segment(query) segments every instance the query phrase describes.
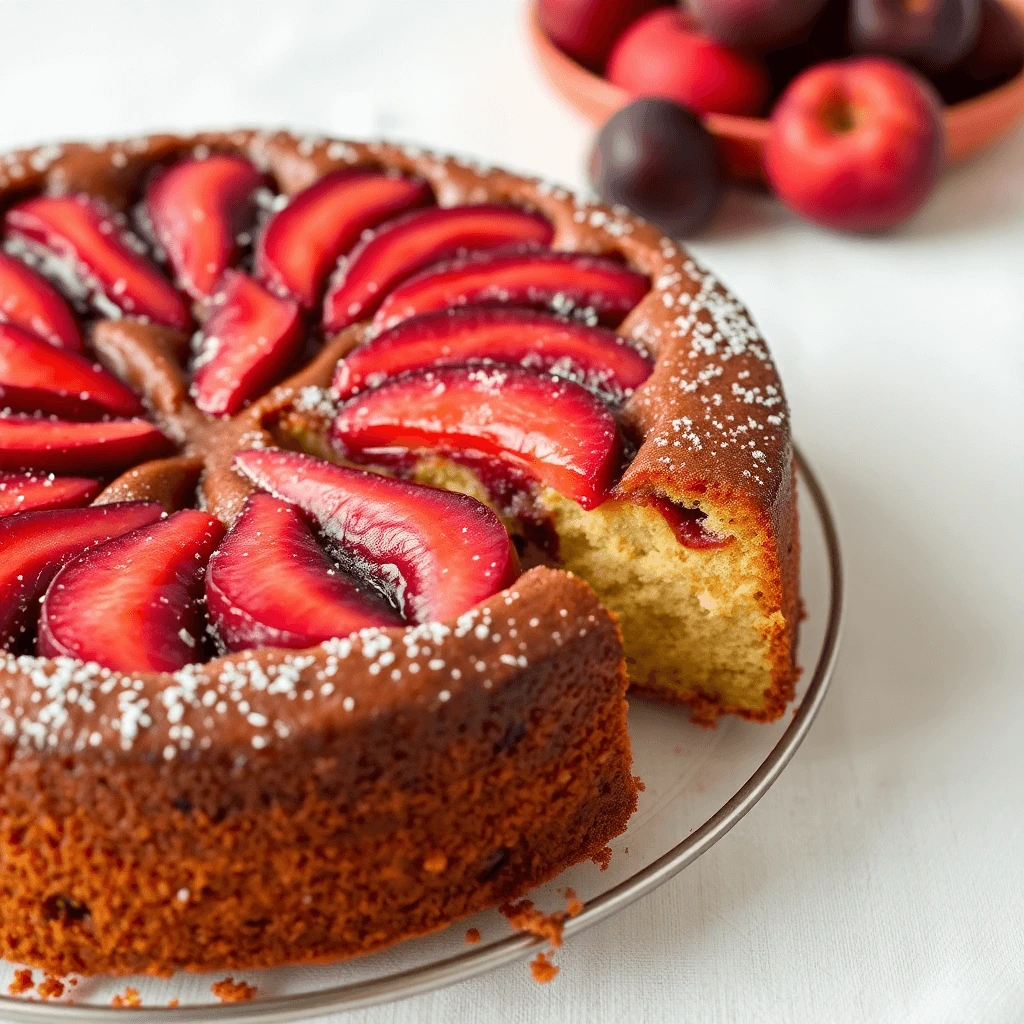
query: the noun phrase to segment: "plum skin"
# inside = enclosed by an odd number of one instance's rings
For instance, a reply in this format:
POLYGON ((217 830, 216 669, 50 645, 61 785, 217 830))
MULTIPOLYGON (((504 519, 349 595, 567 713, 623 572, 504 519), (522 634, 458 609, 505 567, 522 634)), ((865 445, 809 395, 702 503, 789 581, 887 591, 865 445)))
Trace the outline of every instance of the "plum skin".
POLYGON ((670 101, 654 98, 641 98, 616 112, 598 133, 591 157, 589 171, 592 186, 607 203, 625 205, 675 237, 687 236, 699 229, 712 217, 722 199, 722 178, 713 137, 693 113, 670 101))

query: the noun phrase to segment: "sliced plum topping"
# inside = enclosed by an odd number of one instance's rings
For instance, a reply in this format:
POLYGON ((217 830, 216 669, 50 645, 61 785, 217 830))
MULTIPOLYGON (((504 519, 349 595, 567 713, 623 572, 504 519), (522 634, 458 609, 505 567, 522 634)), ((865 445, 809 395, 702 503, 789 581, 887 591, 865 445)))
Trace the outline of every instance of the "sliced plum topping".
POLYGON ((75 419, 95 419, 106 415, 128 417, 144 413, 144 408, 134 392, 101 366, 73 351, 61 349, 11 323, 0 323, 0 405, 18 411, 28 412, 41 411, 75 419))
POLYGON ((42 604, 37 645, 39 654, 50 657, 65 656, 93 662, 120 672, 173 671, 204 658, 205 625, 201 607, 203 570, 225 531, 219 520, 196 510, 184 510, 124 535, 69 562, 51 581, 42 604))
POLYGON ((461 456, 495 458, 592 510, 607 498, 620 463, 622 447, 615 421, 607 407, 581 385, 517 368, 454 368, 414 372, 388 381, 348 402, 338 413, 332 425, 332 438, 342 452, 355 461, 384 461, 403 452, 435 451, 458 460, 461 456))
POLYGON ((294 357, 302 339, 300 308, 295 302, 275 296, 241 272, 228 271, 215 300, 215 310, 205 324, 200 353, 194 364, 192 394, 199 408, 212 415, 235 414, 248 401, 260 394, 278 380, 294 357))
POLYGON ((256 259, 257 277, 275 291, 291 296, 309 309, 317 304, 328 276, 340 255, 351 248, 363 232, 408 209, 425 204, 431 200, 430 189, 424 181, 368 170, 340 170, 329 173, 298 194, 268 222, 258 242, 256 259))
POLYGON ((0 518, 21 512, 81 507, 90 503, 100 490, 100 482, 93 479, 77 477, 58 477, 51 474, 13 473, 0 472, 0 518))
POLYGON ((441 366, 478 363, 514 365, 572 379, 609 400, 620 403, 649 377, 654 361, 625 338, 609 330, 529 310, 518 309, 468 308, 427 314, 405 320, 353 350, 338 364, 332 386, 342 400, 404 372, 441 366))
POLYGON ((263 493, 251 495, 232 530, 209 563, 205 583, 208 611, 221 640, 230 652, 266 646, 306 648, 334 637, 344 637, 364 628, 402 625, 402 617, 371 588, 343 572, 323 552, 297 507, 263 493))
POLYGON ((53 285, 44 277, 21 260, 0 251, 0 318, 28 330, 55 346, 71 351, 81 351, 83 344, 80 330, 68 304, 53 285))
POLYGON ((615 327, 649 290, 648 278, 611 258, 525 246, 511 250, 472 254, 435 264, 403 282, 382 302, 373 323, 385 328, 411 316, 451 307, 481 305, 508 305, 544 309, 615 327))
POLYGON ((29 251, 42 255, 47 272, 58 278, 77 294, 89 295, 102 312, 116 311, 120 314, 147 318, 156 323, 178 328, 187 328, 190 322, 189 310, 183 298, 155 266, 133 247, 132 241, 115 212, 99 199, 83 194, 56 197, 40 196, 23 201, 6 212, 4 223, 8 236, 26 244, 29 251))
POLYGON ((257 486, 281 499, 295 503, 317 522, 343 562, 347 559, 358 572, 383 583, 409 620, 416 622, 452 619, 509 585, 517 576, 519 563, 509 536, 495 512, 471 497, 326 462, 294 452, 256 449, 235 454, 234 466, 257 486))
POLYGON ((472 251, 487 250, 519 243, 549 244, 553 236, 552 224, 541 216, 510 205, 480 204, 412 212, 385 224, 363 239, 347 258, 343 258, 326 296, 324 306, 324 329, 334 332, 371 315, 394 287, 417 271, 437 261, 472 251))
POLYGON ((149 187, 145 203, 154 236, 166 253, 178 285, 194 299, 201 300, 211 297, 222 273, 231 265, 238 251, 236 236, 244 226, 252 204, 252 194, 264 177, 249 161, 236 155, 216 154, 208 157, 183 160, 161 173, 149 187))
POLYGON ((5 553, 0 568, 0 642, 6 647, 23 632, 38 610, 38 601, 63 564, 86 549, 157 521, 163 512, 156 503, 133 502, 97 507, 26 512, 0 520, 0 549, 5 553))
POLYGON ((0 470, 33 469, 56 473, 79 472, 102 474, 120 471, 133 464, 168 453, 172 446, 165 436, 149 422, 139 419, 98 422, 77 422, 24 415, 0 416, 0 470))
POLYGON ((709 530, 704 524, 707 517, 700 509, 684 506, 661 497, 652 497, 646 501, 659 511, 670 527, 681 545, 691 549, 715 549, 728 546, 734 539, 731 535, 725 535, 709 530))

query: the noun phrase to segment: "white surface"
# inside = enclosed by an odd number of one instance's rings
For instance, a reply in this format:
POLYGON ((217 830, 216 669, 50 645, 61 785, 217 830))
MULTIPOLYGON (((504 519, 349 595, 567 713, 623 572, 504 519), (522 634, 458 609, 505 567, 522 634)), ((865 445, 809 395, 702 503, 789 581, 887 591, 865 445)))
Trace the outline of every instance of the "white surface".
MULTIPOLYGON (((765 197, 733 194, 717 226, 694 246, 752 307, 777 355, 794 413, 796 432, 837 506, 850 581, 844 651, 838 677, 811 737, 772 792, 724 842, 659 892, 558 952, 556 982, 536 987, 524 964, 427 997, 346 1017, 359 1024, 446 1022, 793 1021, 1010 1024, 1024 1020, 1024 597, 1024 531, 1024 132, 949 176, 928 208, 910 227, 881 241, 831 236, 796 222, 765 197)), ((6 47, 0 67, 1 148, 44 140, 238 124, 285 125, 342 135, 387 135, 465 152, 579 185, 590 131, 547 93, 526 52, 516 0, 340 0, 318 3, 82 2, 0 2, 6 47)))

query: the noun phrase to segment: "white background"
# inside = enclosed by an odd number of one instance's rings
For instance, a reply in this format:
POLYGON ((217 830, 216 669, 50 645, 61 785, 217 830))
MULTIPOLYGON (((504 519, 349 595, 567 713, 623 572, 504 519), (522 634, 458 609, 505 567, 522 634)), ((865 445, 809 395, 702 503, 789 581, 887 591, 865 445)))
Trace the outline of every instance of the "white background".
MULTIPOLYGON (((832 692, 810 738, 771 793, 723 842, 669 885, 557 953, 562 972, 550 986, 535 986, 523 964, 443 992, 345 1018, 354 1022, 790 1022, 1024 1022, 1024 539, 1024 131, 948 175, 931 204, 910 226, 885 239, 843 238, 798 223, 765 196, 732 194, 717 224, 693 245, 751 306, 774 347, 791 402, 796 433, 836 504, 850 578, 844 650, 832 692)), ((5 55, 0 62, 0 146, 206 126, 286 126, 345 136, 385 135, 464 152, 580 186, 591 131, 547 92, 527 52, 517 0, 337 0, 333 2, 9 2, 0 2, 5 55)))

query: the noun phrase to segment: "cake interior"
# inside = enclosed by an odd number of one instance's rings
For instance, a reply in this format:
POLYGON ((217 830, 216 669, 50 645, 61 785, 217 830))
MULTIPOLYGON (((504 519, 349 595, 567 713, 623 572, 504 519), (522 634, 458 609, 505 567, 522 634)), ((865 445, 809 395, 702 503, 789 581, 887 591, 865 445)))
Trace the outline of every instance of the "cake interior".
MULTIPOLYGON (((734 539, 720 548, 689 548, 680 543, 665 517, 653 506, 613 498, 590 511, 547 487, 536 498, 557 538, 557 556, 540 559, 584 579, 619 620, 629 676, 638 689, 670 690, 673 698, 687 703, 704 702, 756 716, 769 712, 768 697, 773 683, 769 639, 782 623, 782 614, 766 615, 761 607, 763 571, 760 557, 763 541, 755 524, 744 523, 741 517, 717 511, 707 500, 700 503, 710 529, 734 539)), ((470 469, 436 456, 419 461, 413 478, 421 482, 466 493, 493 505, 488 490, 470 469)), ((522 535, 522 521, 503 515, 512 535, 522 535)))

